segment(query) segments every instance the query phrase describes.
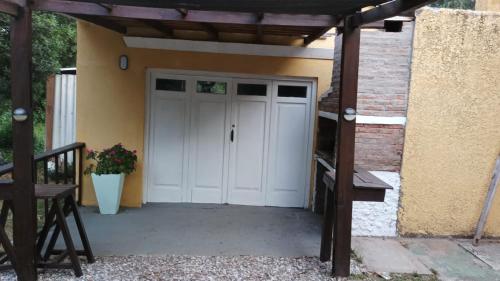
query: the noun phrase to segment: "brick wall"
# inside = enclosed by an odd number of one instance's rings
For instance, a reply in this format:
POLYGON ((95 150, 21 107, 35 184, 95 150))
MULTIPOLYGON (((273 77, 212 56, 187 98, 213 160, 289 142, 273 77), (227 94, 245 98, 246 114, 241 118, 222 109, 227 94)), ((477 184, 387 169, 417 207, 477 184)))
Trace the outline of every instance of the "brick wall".
POLYGON ((360 59, 358 85, 358 114, 374 116, 406 116, 407 100, 409 85, 413 23, 404 23, 402 32, 391 32, 363 30, 361 34, 360 59))
MULTIPOLYGON (((406 117, 410 72, 410 65, 413 31, 413 22, 404 23, 402 32, 393 33, 380 30, 362 30, 361 35, 360 58, 358 85, 358 101, 357 110, 359 115, 381 117, 406 117)), ((370 124, 358 124, 356 132, 356 152, 355 163, 370 170, 399 171, 401 162, 404 139, 404 125, 370 124)), ((338 89, 340 57, 340 35, 336 39, 335 58, 331 91, 323 96, 320 101, 319 107, 320 111, 338 112, 338 89)))
POLYGON ((366 124, 358 124, 356 127, 355 164, 370 170, 389 171, 399 171, 400 169, 404 138, 404 125, 388 125, 366 124))

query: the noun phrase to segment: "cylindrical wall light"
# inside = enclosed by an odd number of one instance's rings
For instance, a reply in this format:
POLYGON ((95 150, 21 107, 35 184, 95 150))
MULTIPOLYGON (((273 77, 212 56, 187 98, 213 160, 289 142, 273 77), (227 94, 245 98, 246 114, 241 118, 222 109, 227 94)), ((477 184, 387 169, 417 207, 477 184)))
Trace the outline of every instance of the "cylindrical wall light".
POLYGON ((119 66, 121 70, 127 70, 129 66, 129 61, 127 55, 121 55, 119 58, 119 66))

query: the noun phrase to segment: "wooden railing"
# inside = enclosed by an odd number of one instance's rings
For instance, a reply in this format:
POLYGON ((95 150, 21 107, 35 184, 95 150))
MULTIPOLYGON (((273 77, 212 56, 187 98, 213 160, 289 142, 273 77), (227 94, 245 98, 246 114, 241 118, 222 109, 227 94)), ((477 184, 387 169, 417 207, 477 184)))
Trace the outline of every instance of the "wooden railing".
MULTIPOLYGON (((53 183, 54 184, 66 184, 70 183, 78 185, 78 204, 81 205, 82 193, 82 188, 81 188, 83 173, 83 150, 85 147, 85 143, 74 143, 56 149, 47 151, 35 156, 34 159, 34 170, 35 172, 33 176, 34 183, 45 184, 53 183)), ((14 167, 12 163, 0 166, 0 177, 8 178, 8 175, 12 173, 14 167)), ((13 178, 11 174, 9 178, 13 178)))

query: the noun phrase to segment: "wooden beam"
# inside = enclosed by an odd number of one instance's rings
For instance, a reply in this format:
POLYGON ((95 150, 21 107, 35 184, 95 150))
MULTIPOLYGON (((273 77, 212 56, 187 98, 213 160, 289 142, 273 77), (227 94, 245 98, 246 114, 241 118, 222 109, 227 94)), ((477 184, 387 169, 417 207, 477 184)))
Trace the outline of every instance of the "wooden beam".
POLYGON ((5 13, 7 14, 15 17, 18 16, 20 7, 15 3, 3 0, 4 1, 0 1, 0 13, 5 13))
POLYGON ((183 18, 187 16, 189 11, 187 9, 179 8, 175 10, 177 11, 181 14, 183 18))
POLYGON ((437 0, 393 0, 365 12, 355 14, 352 23, 356 26, 364 25, 382 20, 399 15, 409 10, 415 9, 424 6, 437 0))
POLYGON ((19 9, 19 15, 11 22, 11 92, 13 109, 23 108, 29 116, 23 121, 13 121, 13 161, 14 167, 13 174, 15 193, 13 197, 14 213, 14 233, 13 237, 17 258, 17 267, 18 281, 29 281, 36 280, 35 254, 36 250, 36 203, 34 191, 33 142, 32 82, 31 76, 32 52, 32 16, 31 9, 25 6, 19 9))
MULTIPOLYGON (((203 22, 198 24, 200 25, 199 26, 205 31, 209 34, 211 40, 215 40, 219 39, 219 32, 212 24, 203 22)), ((176 8, 178 9, 174 9, 182 16, 183 20, 185 18, 189 15, 189 11, 186 9, 180 8, 176 8)))
POLYGON ((109 12, 113 11, 112 10, 112 6, 107 4, 98 3, 96 4, 104 8, 109 12))
POLYGON ((71 16, 75 17, 75 18, 89 22, 103 27, 114 31, 122 34, 126 34, 128 29, 124 26, 115 22, 102 17, 95 16, 91 16, 76 14, 72 14, 71 16))
POLYGON ((257 14, 253 13, 190 10, 185 16, 176 9, 125 6, 121 5, 114 5, 111 13, 105 8, 93 3, 80 2, 63 0, 35 0, 32 6, 34 10, 48 11, 75 15, 104 16, 110 16, 123 18, 140 19, 180 21, 201 22, 217 24, 247 24, 254 25, 259 23, 263 25, 290 26, 313 27, 322 27, 333 26, 337 23, 336 17, 329 15, 294 15, 265 13, 263 20, 259 21, 257 14))
POLYGON ((263 28, 262 24, 261 24, 265 16, 265 14, 263 13, 258 13, 257 16, 258 24, 257 22, 256 43, 260 43, 259 44, 263 42, 263 37, 264 33, 263 32, 263 28))
POLYGON ((333 252, 334 260, 333 274, 338 277, 347 277, 350 273, 350 263, 351 241, 353 189, 354 161, 355 133, 356 121, 345 119, 346 113, 350 110, 356 110, 357 98, 359 57, 360 41, 360 28, 351 26, 352 16, 347 16, 344 21, 347 23, 343 30, 342 36, 342 40, 340 80, 340 100, 338 124, 338 140, 336 166, 336 185, 334 198, 336 205, 334 227, 334 248, 333 252))
POLYGON ((166 26, 160 22, 159 21, 149 20, 140 20, 141 22, 154 29, 162 33, 167 38, 174 38, 174 33, 172 29, 166 26))
POLYGON ((303 45, 306 46, 318 39, 326 33, 331 29, 334 27, 327 27, 320 30, 320 31, 305 38, 304 39, 303 45))
POLYGON ((212 24, 208 23, 200 23, 200 27, 206 32, 208 33, 211 40, 218 40, 219 38, 219 32, 212 24))
POLYGON ((313 15, 324 14, 330 14, 345 15, 369 5, 377 5, 385 2, 388 0, 358 0, 342 1, 320 0, 269 0, 265 1, 245 0, 232 1, 222 0, 170 0, 166 1, 158 0, 70 0, 72 1, 98 3, 102 3, 114 5, 121 5, 147 7, 162 8, 182 8, 190 10, 236 11, 239 12, 248 12, 253 13, 266 12, 296 14, 309 14, 313 15))

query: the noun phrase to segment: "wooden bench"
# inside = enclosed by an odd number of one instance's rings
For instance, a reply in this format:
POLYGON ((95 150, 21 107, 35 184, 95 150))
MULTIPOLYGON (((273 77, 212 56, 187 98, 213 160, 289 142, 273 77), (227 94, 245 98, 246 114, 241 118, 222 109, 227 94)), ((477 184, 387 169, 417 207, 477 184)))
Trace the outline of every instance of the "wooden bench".
MULTIPOLYGON (((353 201, 384 202, 386 190, 394 189, 392 187, 364 169, 359 167, 355 167, 354 170, 353 182, 353 186, 354 192, 353 197, 353 201)), ((334 191, 335 183, 335 175, 334 171, 329 171, 324 174, 323 180, 329 190, 334 191)))
MULTIPOLYGON (((334 228, 344 227, 338 225, 334 225, 335 209, 335 172, 331 170, 324 173, 323 179, 322 179, 326 186, 325 195, 326 206, 324 214, 324 218, 321 243, 320 256, 320 261, 326 261, 330 260, 332 252, 332 239, 334 228)), ((384 202, 386 190, 393 188, 364 169, 358 167, 354 167, 353 184, 353 201, 384 202)))

